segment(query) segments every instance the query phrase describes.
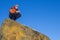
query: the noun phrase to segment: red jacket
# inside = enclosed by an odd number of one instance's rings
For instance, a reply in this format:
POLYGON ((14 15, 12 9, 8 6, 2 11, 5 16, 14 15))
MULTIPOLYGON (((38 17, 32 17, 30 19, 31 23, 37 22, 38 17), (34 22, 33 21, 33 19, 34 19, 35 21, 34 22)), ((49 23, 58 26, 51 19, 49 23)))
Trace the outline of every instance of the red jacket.
POLYGON ((12 7, 11 6, 10 13, 12 14, 16 12, 17 11, 19 10, 14 7, 16 6, 12 7))

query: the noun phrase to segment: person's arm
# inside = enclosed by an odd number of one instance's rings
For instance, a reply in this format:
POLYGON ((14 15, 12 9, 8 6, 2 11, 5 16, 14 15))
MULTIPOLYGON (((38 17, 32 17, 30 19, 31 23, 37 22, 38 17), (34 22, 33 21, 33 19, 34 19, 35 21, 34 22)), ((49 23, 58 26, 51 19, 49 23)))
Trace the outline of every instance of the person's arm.
POLYGON ((19 13, 20 12, 17 8, 16 11, 16 13, 19 13))
POLYGON ((19 12, 21 11, 17 11, 15 12, 19 12))

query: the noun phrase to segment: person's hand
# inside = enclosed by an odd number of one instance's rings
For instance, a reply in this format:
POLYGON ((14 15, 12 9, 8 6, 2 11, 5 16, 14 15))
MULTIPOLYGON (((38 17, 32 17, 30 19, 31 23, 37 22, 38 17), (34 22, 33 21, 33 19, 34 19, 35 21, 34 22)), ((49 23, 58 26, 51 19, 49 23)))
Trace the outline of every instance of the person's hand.
POLYGON ((16 11, 16 13, 19 13, 21 11, 16 11))

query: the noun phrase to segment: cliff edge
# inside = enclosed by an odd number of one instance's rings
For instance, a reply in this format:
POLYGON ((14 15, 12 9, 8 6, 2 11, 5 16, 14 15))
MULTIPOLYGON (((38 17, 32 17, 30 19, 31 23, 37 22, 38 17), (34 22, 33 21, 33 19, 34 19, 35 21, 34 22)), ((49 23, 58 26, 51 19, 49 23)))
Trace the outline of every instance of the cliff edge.
POLYGON ((1 28, 0 29, 0 40, 49 40, 49 38, 43 34, 40 33, 28 27, 21 24, 19 24, 19 23, 9 19, 5 19, 5 20, 2 24, 1 28))

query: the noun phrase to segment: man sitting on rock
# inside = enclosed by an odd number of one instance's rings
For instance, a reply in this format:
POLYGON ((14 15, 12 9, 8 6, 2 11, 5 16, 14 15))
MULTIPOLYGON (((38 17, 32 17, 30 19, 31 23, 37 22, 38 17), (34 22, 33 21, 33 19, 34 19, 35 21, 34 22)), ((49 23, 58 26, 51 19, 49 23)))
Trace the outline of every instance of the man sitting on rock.
POLYGON ((12 7, 11 8, 9 12, 9 15, 10 19, 15 20, 19 18, 20 17, 21 17, 20 11, 18 11, 18 5, 16 5, 12 7))

